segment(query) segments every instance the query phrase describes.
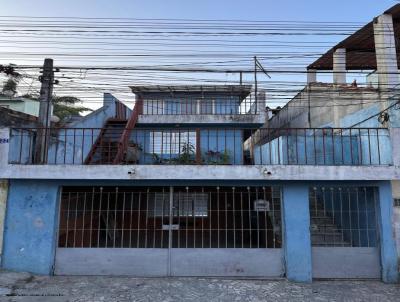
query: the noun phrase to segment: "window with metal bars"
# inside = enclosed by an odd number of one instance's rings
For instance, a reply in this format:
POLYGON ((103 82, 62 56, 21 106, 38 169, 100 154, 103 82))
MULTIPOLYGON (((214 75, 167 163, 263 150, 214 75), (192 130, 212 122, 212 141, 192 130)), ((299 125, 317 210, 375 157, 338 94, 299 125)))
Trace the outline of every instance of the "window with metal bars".
POLYGON ((155 131, 153 132, 150 132, 150 145, 149 143, 151 153, 162 154, 178 154, 182 153, 183 147, 188 143, 195 148, 196 146, 196 131, 162 131, 164 132, 155 131))
MULTIPOLYGON (((174 198, 173 199, 172 215, 175 217, 202 217, 208 215, 208 195, 204 193, 184 193, 181 192, 173 194, 174 198)), ((154 216, 158 217, 165 216, 169 216, 169 193, 155 193, 149 201, 149 208, 150 216, 154 216)))

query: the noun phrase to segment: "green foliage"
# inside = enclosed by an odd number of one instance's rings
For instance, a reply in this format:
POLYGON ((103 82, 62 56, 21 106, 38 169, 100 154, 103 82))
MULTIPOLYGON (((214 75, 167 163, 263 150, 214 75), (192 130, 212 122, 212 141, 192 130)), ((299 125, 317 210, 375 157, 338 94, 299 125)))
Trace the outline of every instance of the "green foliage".
MULTIPOLYGON (((58 117, 62 121, 71 116, 75 116, 87 111, 92 111, 92 109, 82 106, 77 106, 77 104, 83 102, 79 98, 72 96, 56 96, 54 95, 52 99, 53 107, 53 114, 58 117)), ((13 78, 9 78, 3 86, 3 92, 7 91, 11 91, 15 94, 17 91, 18 82, 13 78)), ((35 100, 39 100, 39 95, 24 94, 23 97, 35 100)))
POLYGON ((17 81, 13 78, 9 78, 8 80, 4 82, 2 90, 3 93, 7 92, 11 92, 13 96, 14 95, 17 93, 17 85, 18 85, 17 81))
POLYGON ((177 159, 176 160, 178 164, 191 164, 195 163, 195 149, 194 145, 190 142, 186 142, 188 143, 184 143, 182 147, 181 153, 177 159))
POLYGON ((206 152, 204 157, 203 160, 206 164, 208 164, 213 165, 211 164, 220 165, 225 165, 230 164, 230 156, 229 151, 225 149, 224 152, 210 150, 206 152))
POLYGON ((80 113, 87 111, 92 111, 92 109, 82 106, 76 106, 77 103, 81 103, 82 102, 79 98, 71 96, 53 96, 53 114, 58 117, 59 117, 61 121, 65 119, 70 116, 73 116, 80 115, 80 113))
POLYGON ((196 163, 195 158, 195 147, 192 143, 188 142, 182 145, 181 152, 177 158, 165 159, 161 158, 158 154, 154 153, 151 154, 152 158, 153 164, 185 164, 183 165, 190 164, 194 164, 196 163))

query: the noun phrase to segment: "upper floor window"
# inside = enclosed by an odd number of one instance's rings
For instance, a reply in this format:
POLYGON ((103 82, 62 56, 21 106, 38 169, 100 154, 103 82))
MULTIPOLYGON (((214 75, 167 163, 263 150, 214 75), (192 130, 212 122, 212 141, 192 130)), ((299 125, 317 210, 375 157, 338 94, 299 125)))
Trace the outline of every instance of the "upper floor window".
POLYGON ((196 131, 156 131, 150 133, 150 150, 152 150, 152 153, 161 154, 178 154, 182 153, 183 146, 189 143, 196 148, 196 131))

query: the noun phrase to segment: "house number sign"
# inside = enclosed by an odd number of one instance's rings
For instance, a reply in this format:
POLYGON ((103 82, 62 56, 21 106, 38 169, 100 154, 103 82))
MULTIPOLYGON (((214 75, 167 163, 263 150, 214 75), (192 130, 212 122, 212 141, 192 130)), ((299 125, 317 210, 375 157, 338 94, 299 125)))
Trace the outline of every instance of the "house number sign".
POLYGON ((5 144, 9 143, 9 139, 7 138, 0 138, 0 144, 5 144))

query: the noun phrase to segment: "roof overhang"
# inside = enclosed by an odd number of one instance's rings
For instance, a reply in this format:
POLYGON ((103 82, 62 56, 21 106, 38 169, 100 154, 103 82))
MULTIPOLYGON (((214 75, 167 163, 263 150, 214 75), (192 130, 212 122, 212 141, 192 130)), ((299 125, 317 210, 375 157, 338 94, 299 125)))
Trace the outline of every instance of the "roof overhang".
MULTIPOLYGON (((336 45, 314 62, 307 67, 307 69, 318 70, 333 70, 333 54, 336 49, 342 48, 346 48, 346 70, 373 70, 377 69, 377 64, 376 60, 374 32, 373 25, 375 21, 372 21, 341 42, 336 45)), ((398 66, 400 66, 400 49, 398 41, 400 37, 400 4, 398 4, 383 13, 392 15, 395 35, 396 39, 397 57, 398 66)))
POLYGON ((153 94, 167 94, 171 95, 178 94, 203 94, 207 95, 214 94, 226 94, 235 96, 239 96, 243 98, 247 97, 251 91, 251 85, 175 85, 171 86, 167 85, 152 85, 148 86, 130 86, 130 88, 134 94, 140 95, 153 94))

